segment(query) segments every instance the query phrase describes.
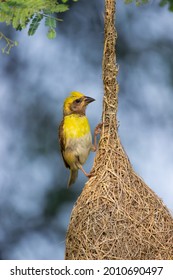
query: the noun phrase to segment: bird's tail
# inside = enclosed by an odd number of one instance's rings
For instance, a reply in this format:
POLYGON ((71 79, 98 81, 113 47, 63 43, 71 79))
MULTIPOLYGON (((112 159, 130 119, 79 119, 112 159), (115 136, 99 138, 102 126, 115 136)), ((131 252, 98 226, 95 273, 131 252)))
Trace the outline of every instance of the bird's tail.
POLYGON ((78 175, 78 170, 71 170, 70 168, 70 175, 68 183, 68 187, 69 187, 73 184, 74 184, 78 175))

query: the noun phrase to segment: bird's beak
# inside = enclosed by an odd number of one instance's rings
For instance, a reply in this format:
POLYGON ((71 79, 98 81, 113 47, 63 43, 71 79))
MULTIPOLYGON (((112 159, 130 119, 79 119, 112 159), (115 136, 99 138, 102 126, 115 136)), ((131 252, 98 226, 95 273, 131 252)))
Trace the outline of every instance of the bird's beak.
POLYGON ((95 99, 87 96, 86 95, 84 99, 86 104, 88 104, 94 101, 95 101, 95 99))

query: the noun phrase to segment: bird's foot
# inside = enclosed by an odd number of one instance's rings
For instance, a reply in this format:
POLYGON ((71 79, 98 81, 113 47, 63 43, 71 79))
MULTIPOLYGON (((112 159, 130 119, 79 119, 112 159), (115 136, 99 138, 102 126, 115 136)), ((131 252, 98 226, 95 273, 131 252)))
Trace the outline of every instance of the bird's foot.
POLYGON ((87 174, 87 177, 90 178, 93 176, 93 173, 91 172, 87 174))
POLYGON ((94 131, 94 135, 97 135, 101 133, 101 128, 102 130, 103 123, 99 123, 96 127, 94 131))
POLYGON ((90 173, 88 173, 83 169, 82 165, 77 166, 79 167, 79 169, 83 172, 86 177, 90 178, 90 173))
POLYGON ((101 133, 101 128, 102 130, 103 123, 99 123, 96 127, 94 131, 94 144, 93 144, 91 149, 94 153, 97 149, 97 135, 101 133))

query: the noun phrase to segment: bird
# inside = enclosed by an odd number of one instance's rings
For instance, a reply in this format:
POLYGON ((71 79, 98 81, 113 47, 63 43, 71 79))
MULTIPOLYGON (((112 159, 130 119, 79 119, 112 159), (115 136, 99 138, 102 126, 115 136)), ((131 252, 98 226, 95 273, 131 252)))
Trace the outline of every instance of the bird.
POLYGON ((63 118, 59 126, 59 140, 62 157, 64 161, 66 167, 70 169, 70 176, 68 182, 68 187, 75 183, 77 178, 79 168, 85 175, 90 178, 91 174, 86 172, 83 168, 83 165, 86 161, 91 150, 92 152, 96 151, 97 147, 97 135, 100 133, 102 125, 101 123, 96 126, 94 133, 94 144, 92 144, 92 138, 91 131, 88 119, 86 116, 86 109, 89 104, 95 101, 93 97, 86 96, 82 93, 74 91, 64 100, 63 111, 63 118))

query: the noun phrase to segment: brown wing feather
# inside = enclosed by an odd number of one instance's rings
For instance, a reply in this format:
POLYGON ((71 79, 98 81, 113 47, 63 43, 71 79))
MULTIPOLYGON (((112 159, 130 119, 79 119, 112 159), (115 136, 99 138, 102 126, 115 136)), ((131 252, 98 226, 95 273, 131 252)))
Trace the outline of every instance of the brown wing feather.
POLYGON ((63 127, 64 121, 62 120, 59 126, 59 140, 61 152, 64 162, 64 163, 67 168, 71 168, 70 167, 67 163, 64 158, 63 153, 65 150, 65 141, 63 131, 63 127))

